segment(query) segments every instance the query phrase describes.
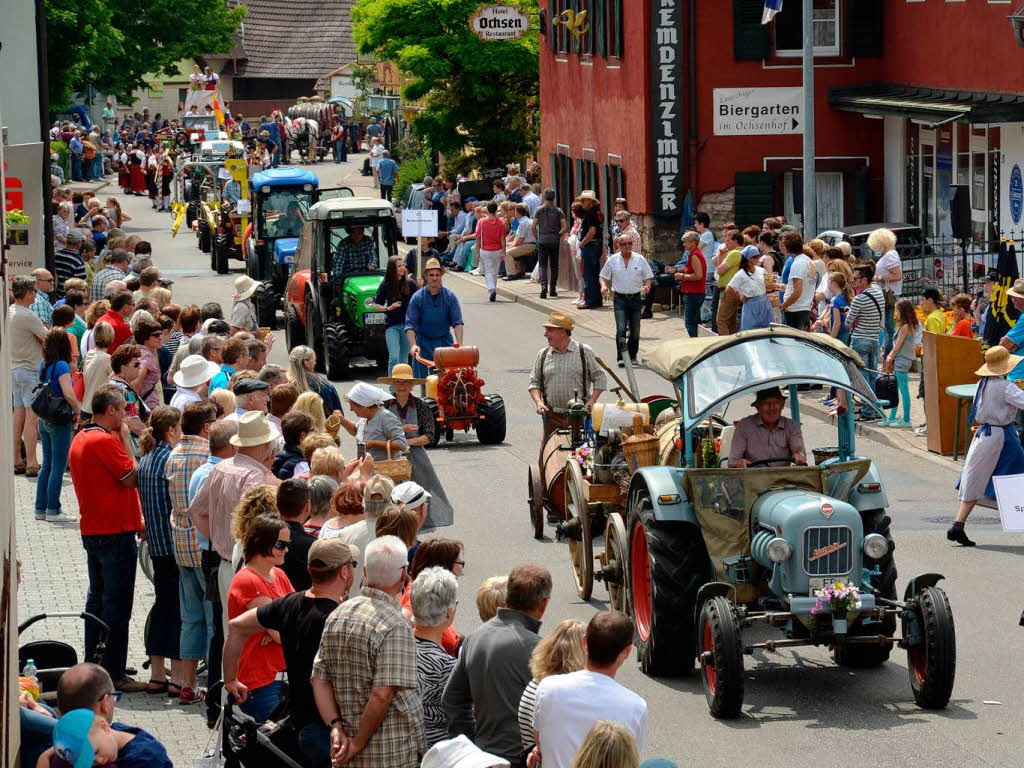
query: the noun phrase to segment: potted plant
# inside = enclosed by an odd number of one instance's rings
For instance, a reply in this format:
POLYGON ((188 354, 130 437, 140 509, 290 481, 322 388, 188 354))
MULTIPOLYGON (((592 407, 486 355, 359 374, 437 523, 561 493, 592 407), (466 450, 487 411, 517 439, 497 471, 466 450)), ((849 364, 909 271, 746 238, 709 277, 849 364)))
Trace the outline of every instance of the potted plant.
POLYGON ((28 245, 28 228, 31 223, 31 217, 25 214, 23 210, 16 208, 6 211, 4 219, 8 240, 11 245, 28 245))
POLYGON ((811 613, 816 616, 826 612, 831 613, 834 634, 845 635, 848 629, 847 620, 848 614, 851 610, 862 607, 859 590, 851 584, 835 581, 815 591, 816 603, 811 613))

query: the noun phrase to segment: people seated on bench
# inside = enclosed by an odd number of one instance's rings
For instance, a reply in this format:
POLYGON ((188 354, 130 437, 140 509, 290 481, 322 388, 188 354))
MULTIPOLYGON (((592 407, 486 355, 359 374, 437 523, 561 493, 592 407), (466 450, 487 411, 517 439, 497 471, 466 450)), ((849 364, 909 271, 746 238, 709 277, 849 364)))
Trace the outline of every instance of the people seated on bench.
POLYGON ((533 230, 533 223, 529 216, 528 206, 522 202, 516 205, 516 229, 510 232, 506 244, 505 264, 507 279, 512 280, 525 278, 526 276, 523 266, 524 257, 536 256, 537 245, 533 230))
POLYGON ((729 467, 744 468, 755 463, 766 462, 766 466, 784 466, 792 462, 801 465, 807 464, 804 442, 800 425, 791 419, 781 415, 786 399, 779 387, 771 387, 759 391, 752 405, 758 412, 740 420, 735 427, 729 458, 729 467))
POLYGON ((377 270, 379 265, 377 247, 376 242, 371 237, 367 237, 363 227, 356 226, 349 229, 349 236, 340 242, 334 261, 332 273, 336 284, 340 282, 343 276, 351 273, 377 270))

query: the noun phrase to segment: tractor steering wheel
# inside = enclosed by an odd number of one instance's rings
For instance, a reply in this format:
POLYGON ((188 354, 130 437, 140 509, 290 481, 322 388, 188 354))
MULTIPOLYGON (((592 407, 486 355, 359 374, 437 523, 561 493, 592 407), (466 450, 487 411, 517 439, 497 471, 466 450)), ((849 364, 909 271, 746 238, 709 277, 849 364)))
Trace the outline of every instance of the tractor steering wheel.
POLYGON ((795 463, 795 458, 791 455, 786 457, 772 458, 758 460, 746 463, 747 468, 751 468, 759 466, 763 466, 780 462, 788 462, 790 465, 795 463))

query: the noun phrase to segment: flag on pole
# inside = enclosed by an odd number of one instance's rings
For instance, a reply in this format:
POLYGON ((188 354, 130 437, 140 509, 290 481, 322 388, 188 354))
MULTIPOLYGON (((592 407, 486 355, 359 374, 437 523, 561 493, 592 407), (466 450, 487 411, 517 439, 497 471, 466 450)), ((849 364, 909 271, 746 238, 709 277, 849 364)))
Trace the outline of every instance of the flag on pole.
POLYGON ((993 275, 995 282, 990 299, 990 303, 984 319, 984 341, 994 347, 1019 320, 1016 312, 1007 292, 1020 276, 1017 265, 1016 247, 1014 241, 1003 236, 1000 240, 998 251, 997 274, 993 275))
POLYGON ((778 13, 782 10, 783 0, 765 0, 762 20, 762 24, 768 24, 774 17, 778 13))
POLYGON ((225 116, 216 94, 214 95, 212 104, 214 113, 216 117, 219 126, 223 127, 225 124, 225 116))

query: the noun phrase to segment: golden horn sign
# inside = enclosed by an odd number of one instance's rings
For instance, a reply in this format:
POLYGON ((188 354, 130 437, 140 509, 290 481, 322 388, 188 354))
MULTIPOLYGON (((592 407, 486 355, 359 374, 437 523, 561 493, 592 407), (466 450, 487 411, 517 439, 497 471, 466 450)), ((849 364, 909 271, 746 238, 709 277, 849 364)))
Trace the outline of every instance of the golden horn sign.
POLYGON ((552 26, 562 25, 575 37, 579 38, 589 30, 589 25, 587 21, 588 12, 585 10, 578 13, 570 9, 566 9, 552 19, 552 26))

